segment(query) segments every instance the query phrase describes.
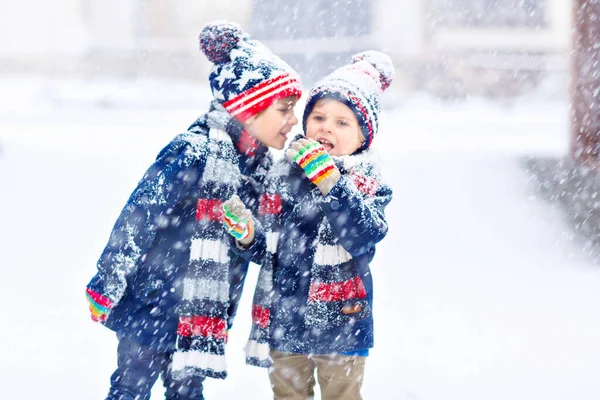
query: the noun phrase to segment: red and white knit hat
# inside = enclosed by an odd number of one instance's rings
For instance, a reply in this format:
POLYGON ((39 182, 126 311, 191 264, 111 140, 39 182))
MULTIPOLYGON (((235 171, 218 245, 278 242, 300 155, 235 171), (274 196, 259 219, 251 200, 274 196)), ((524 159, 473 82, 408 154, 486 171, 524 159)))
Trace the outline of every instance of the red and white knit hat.
POLYGON ((331 98, 346 104, 355 114, 365 138, 365 142, 359 151, 368 148, 371 144, 378 131, 378 116, 380 109, 380 94, 389 87, 395 76, 395 69, 389 56, 377 51, 371 50, 357 54, 352 58, 352 62, 337 69, 327 76, 316 83, 309 92, 303 118, 303 127, 306 132, 306 121, 309 115, 317 101, 324 98, 331 98))
POLYGON ((227 21, 215 21, 206 25, 202 30, 199 37, 200 48, 209 60, 215 64, 209 76, 209 81, 214 98, 222 103, 226 110, 238 120, 242 122, 266 108, 279 99, 292 95, 301 96, 302 90, 298 75, 292 68, 258 41, 251 40, 238 24, 227 21))

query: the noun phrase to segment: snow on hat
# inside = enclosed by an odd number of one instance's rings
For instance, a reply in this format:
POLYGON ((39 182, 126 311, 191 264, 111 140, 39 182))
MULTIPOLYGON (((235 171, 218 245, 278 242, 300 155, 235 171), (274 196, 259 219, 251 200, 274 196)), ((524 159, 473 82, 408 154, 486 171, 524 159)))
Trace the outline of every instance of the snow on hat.
POLYGON ((337 100, 348 106, 356 116, 362 131, 365 141, 361 150, 369 147, 378 130, 378 116, 380 109, 379 97, 381 93, 389 87, 395 75, 395 69, 389 56, 378 51, 370 50, 352 56, 352 62, 337 69, 329 75, 317 82, 309 92, 303 118, 303 128, 306 132, 306 122, 309 115, 317 101, 324 98, 329 98, 337 100))
POLYGON ((209 76, 209 81, 214 98, 222 103, 226 110, 237 119, 242 122, 266 108, 279 99, 292 95, 301 96, 302 91, 298 75, 293 69, 258 41, 251 40, 238 24, 227 21, 213 21, 205 26, 199 35, 200 49, 214 65, 209 76))

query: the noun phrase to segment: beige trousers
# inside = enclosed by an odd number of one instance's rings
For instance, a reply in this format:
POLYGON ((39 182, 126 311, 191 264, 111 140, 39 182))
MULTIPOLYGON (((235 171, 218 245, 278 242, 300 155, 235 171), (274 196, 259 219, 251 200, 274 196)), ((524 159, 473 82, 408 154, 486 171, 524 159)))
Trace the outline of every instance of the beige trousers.
POLYGON ((362 385, 366 357, 346 356, 337 354, 325 355, 308 355, 285 353, 271 350, 271 356, 273 360, 273 365, 270 370, 269 374, 275 400, 305 400, 314 399, 315 369, 323 400, 362 400, 360 390, 362 385))

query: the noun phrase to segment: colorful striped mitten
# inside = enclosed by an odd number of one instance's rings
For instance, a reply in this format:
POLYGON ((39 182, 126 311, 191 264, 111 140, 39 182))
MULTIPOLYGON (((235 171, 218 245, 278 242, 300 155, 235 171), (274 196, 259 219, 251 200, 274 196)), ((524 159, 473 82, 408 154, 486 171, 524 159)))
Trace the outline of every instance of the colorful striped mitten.
POLYGON ((223 223, 229 234, 231 235, 239 242, 243 245, 250 245, 254 239, 254 234, 252 214, 245 206, 237 195, 233 195, 230 199, 223 203, 223 223))
POLYGON ((91 317, 93 321, 98 322, 104 322, 106 319, 110 310, 113 306, 113 302, 106 297, 88 288, 86 290, 86 296, 89 303, 89 308, 91 312, 91 317))
POLYGON ((330 156, 321 144, 311 139, 300 139, 290 145, 289 149, 286 151, 286 155, 289 160, 297 163, 300 167, 304 169, 305 173, 312 183, 317 186, 323 195, 327 195, 340 178, 341 174, 330 156))

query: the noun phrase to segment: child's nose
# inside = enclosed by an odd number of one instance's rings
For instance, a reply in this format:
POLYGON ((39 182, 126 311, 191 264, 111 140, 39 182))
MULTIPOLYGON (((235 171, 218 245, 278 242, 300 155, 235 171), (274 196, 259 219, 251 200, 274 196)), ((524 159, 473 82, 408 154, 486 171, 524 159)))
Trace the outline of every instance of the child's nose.
POLYGON ((329 118, 327 118, 322 124, 321 126, 322 130, 329 132, 331 132, 331 122, 329 118))
POLYGON ((295 114, 292 114, 292 117, 288 120, 288 124, 294 125, 298 124, 299 121, 295 114))

